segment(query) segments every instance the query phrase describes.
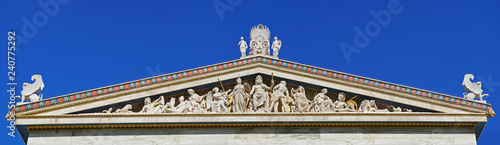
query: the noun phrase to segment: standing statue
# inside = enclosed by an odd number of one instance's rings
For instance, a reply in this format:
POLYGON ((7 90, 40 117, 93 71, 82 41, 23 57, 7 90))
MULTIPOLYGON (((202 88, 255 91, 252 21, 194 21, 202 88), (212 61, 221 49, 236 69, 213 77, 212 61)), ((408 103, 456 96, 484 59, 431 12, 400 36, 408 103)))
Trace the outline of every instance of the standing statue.
MULTIPOLYGON (((252 105, 253 109, 251 109, 255 112, 260 111, 267 111, 269 107, 269 95, 268 90, 270 90, 270 87, 269 87, 265 84, 263 82, 262 76, 258 75, 255 80, 256 84, 252 86, 252 90, 250 91, 250 95, 254 95, 252 97, 252 105)), ((272 80, 272 84, 271 87, 274 84, 274 80, 272 80)))
POLYGON ((247 107, 246 105, 247 101, 246 101, 249 96, 246 91, 245 93, 245 87, 242 83, 242 81, 240 77, 238 77, 236 81, 237 83, 234 88, 233 91, 227 96, 230 96, 234 95, 234 99, 232 103, 233 103, 232 107, 232 111, 236 113, 242 113, 247 111, 247 107))
POLYGON ((228 96, 228 92, 232 91, 230 90, 229 90, 225 92, 221 92, 218 87, 214 87, 212 90, 213 92, 212 96, 214 100, 212 102, 211 107, 211 111, 217 113, 226 113, 227 111, 226 100, 227 102, 226 97, 228 96))
POLYGON ((334 111, 333 109, 334 105, 332 100, 327 96, 326 97, 327 91, 327 89, 325 88, 323 88, 320 93, 317 94, 314 98, 313 106, 312 108, 312 112, 330 112, 334 111))
POLYGON ((279 51, 281 47, 282 44, 280 39, 279 41, 276 36, 275 38, 274 36, 274 40, 272 46, 273 52, 273 56, 278 57, 279 51))
POLYGON ((471 74, 465 74, 462 85, 464 89, 467 92, 463 93, 465 99, 473 101, 475 98, 480 98, 481 103, 482 102, 487 102, 481 98, 484 96, 490 96, 487 94, 483 94, 483 90, 480 88, 482 87, 481 82, 472 82, 470 81, 474 79, 474 76, 471 74))
POLYGON ((242 56, 240 57, 245 57, 246 55, 246 50, 248 47, 247 43, 246 42, 242 36, 241 39, 238 44, 239 47, 240 45, 240 51, 242 56))
POLYGON ((285 81, 281 81, 280 83, 273 88, 273 93, 274 97, 270 105, 271 105, 268 111, 269 113, 274 107, 274 112, 278 112, 278 108, 280 102, 281 104, 284 108, 283 112, 290 112, 289 107, 286 102, 288 102, 289 94, 288 90, 286 87, 286 83, 285 81))
POLYGON ((17 96, 14 98, 21 98, 21 102, 19 103, 23 103, 25 100, 29 99, 31 102, 35 102, 41 100, 43 96, 42 94, 38 95, 43 89, 44 88, 44 84, 42 80, 42 76, 38 74, 36 74, 31 77, 32 82, 33 81, 36 81, 31 84, 29 83, 23 83, 23 89, 21 92, 21 96, 17 96))
POLYGON ((293 112, 300 112, 300 113, 304 112, 308 112, 310 108, 310 103, 312 103, 312 101, 308 100, 305 93, 305 89, 301 86, 300 85, 296 91, 293 87, 291 91, 292 95, 294 101, 292 101, 291 110, 293 112))
POLYGON ((337 112, 355 112, 356 110, 356 109, 354 105, 355 104, 349 104, 345 102, 345 94, 342 92, 341 91, 338 95, 338 101, 337 99, 334 103, 334 111, 337 112))

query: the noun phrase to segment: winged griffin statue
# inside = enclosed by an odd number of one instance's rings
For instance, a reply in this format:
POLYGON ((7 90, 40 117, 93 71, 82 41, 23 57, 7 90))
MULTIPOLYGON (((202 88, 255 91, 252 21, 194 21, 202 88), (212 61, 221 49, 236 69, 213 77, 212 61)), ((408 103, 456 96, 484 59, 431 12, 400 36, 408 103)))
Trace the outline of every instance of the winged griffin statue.
POLYGON ((462 85, 464 89, 467 92, 463 93, 465 99, 470 100, 475 100, 473 99, 478 98, 483 102, 487 102, 481 98, 484 96, 490 96, 487 94, 483 94, 483 90, 480 88, 482 87, 481 82, 472 82, 470 81, 474 79, 474 76, 471 74, 465 74, 462 85))
POLYGON ((23 89, 21 92, 21 96, 16 96, 16 98, 21 98, 21 103, 28 99, 32 102, 38 101, 41 100, 43 95, 42 94, 38 95, 43 89, 44 88, 44 84, 42 80, 42 76, 38 74, 36 74, 31 77, 32 82, 33 81, 36 81, 31 84, 29 83, 23 83, 23 89))

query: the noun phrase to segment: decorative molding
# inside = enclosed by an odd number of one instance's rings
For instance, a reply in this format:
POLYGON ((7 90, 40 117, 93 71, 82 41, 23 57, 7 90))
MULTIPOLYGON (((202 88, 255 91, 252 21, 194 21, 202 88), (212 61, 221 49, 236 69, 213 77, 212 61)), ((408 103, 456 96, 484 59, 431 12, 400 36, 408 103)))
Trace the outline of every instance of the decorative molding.
POLYGON ((35 130, 40 130, 63 129, 103 129, 126 128, 180 128, 193 127, 197 128, 224 127, 467 127, 476 128, 477 123, 219 123, 208 123, 204 124, 135 124, 103 125, 68 125, 46 126, 27 126, 28 132, 35 130))
POLYGON ((340 112, 318 113, 313 113, 307 112, 309 113, 173 113, 151 114, 103 114, 81 114, 59 115, 20 115, 15 118, 22 119, 47 118, 83 118, 100 117, 104 118, 109 117, 149 117, 172 116, 283 116, 281 115, 288 116, 337 116, 370 115, 379 115, 392 116, 396 115, 421 116, 425 115, 446 116, 486 116, 486 113, 440 113, 418 112, 405 112, 401 113, 395 112, 372 112, 368 113, 354 112, 340 112))

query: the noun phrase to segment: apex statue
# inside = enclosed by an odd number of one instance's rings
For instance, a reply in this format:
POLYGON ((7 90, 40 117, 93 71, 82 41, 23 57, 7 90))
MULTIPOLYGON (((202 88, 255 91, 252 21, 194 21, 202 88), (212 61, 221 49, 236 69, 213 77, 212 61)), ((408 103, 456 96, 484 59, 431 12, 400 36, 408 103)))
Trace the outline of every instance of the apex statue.
MULTIPOLYGON (((262 55, 272 56, 277 58, 282 45, 281 41, 280 39, 279 41, 277 37, 274 37, 274 40, 271 47, 270 43, 270 31, 268 27, 261 24, 258 25, 253 27, 250 33, 250 49, 248 55, 248 56, 257 55, 262 55), (274 49, 273 50, 271 55, 271 51, 270 48, 274 49)), ((241 58, 247 57, 246 53, 246 49, 249 47, 248 46, 246 42, 242 36, 241 39, 239 43, 237 44, 240 46, 241 58)))

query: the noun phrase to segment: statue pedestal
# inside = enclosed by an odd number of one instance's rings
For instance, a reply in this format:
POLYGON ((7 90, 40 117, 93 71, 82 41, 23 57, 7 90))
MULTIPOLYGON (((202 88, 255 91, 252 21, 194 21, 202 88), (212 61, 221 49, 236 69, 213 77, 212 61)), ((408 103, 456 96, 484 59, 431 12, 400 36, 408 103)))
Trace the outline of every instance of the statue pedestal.
POLYGON ((254 55, 249 55, 242 57, 240 57, 240 59, 244 59, 251 58, 258 56, 269 58, 276 59, 280 59, 277 57, 269 55, 256 54, 254 55))

